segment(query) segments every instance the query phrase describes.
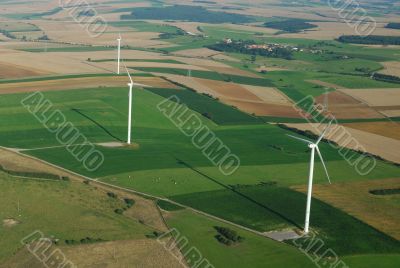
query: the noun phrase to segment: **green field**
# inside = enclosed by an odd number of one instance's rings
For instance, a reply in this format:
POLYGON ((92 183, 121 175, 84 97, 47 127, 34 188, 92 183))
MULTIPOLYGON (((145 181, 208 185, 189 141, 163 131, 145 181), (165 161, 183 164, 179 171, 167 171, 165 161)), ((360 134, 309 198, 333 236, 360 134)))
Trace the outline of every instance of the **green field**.
POLYGON ((180 90, 170 89, 161 89, 151 88, 148 90, 163 97, 168 98, 172 96, 176 96, 180 99, 182 103, 186 104, 190 109, 195 111, 203 115, 206 114, 207 117, 216 123, 220 125, 228 125, 253 124, 260 124, 263 122, 261 120, 254 116, 249 115, 237 109, 233 109, 232 107, 225 105, 218 101, 207 96, 201 95, 189 90, 185 90, 179 89, 180 90))
MULTIPOLYGON (((304 209, 306 201, 306 196, 292 190, 275 186, 266 185, 264 186, 246 186, 217 191, 191 194, 171 197, 173 200, 220 217, 260 231, 266 231, 291 227, 302 228, 304 221, 304 209)), ((312 205, 311 226, 324 240, 326 246, 333 249, 339 255, 378 253, 398 253, 400 249, 400 242, 378 231, 356 219, 314 198, 312 205)))
POLYGON ((167 221, 170 226, 174 228, 180 233, 180 237, 186 237, 190 243, 185 247, 186 252, 191 247, 196 247, 209 262, 216 267, 265 267, 265 262, 267 262, 269 267, 310 267, 311 262, 308 258, 295 248, 239 229, 232 226, 220 223, 192 213, 187 211, 180 211, 174 213, 167 221), (237 231, 240 236, 244 237, 244 241, 238 245, 228 247, 218 242, 214 237, 217 233, 214 228, 216 226, 223 226, 237 231))

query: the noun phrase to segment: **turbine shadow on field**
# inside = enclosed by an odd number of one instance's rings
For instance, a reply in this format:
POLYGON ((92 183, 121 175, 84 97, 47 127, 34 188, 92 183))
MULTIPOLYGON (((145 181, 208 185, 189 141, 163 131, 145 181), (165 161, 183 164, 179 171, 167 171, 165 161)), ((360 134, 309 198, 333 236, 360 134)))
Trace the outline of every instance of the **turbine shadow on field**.
POLYGON ((287 222, 300 229, 302 228, 300 225, 291 219, 277 211, 267 206, 240 192, 227 185, 226 185, 211 177, 205 174, 193 167, 189 164, 177 158, 175 159, 181 164, 207 179, 221 186, 226 189, 231 191, 239 196, 256 205, 279 217, 286 221, 287 222))
POLYGON ((116 136, 112 133, 106 128, 95 120, 89 116, 85 114, 80 110, 75 108, 71 108, 71 110, 81 115, 92 122, 93 123, 100 128, 107 134, 113 138, 119 141, 120 142, 124 142, 123 140, 116 136))

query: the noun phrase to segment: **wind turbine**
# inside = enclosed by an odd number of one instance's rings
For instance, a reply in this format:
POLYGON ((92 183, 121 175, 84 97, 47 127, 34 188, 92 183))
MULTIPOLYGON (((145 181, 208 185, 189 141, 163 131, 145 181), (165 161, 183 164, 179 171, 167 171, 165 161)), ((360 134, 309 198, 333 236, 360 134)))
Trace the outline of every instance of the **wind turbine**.
POLYGON ((318 146, 321 141, 324 137, 328 129, 331 126, 332 122, 332 120, 322 133, 321 135, 315 143, 311 141, 305 139, 290 135, 287 135, 295 139, 299 140, 308 144, 308 146, 311 150, 311 156, 309 174, 307 201, 305 219, 304 233, 306 234, 310 233, 309 232, 310 212, 311 208, 312 188, 313 186, 314 166, 315 156, 315 152, 316 150, 321 160, 321 162, 324 168, 327 178, 330 184, 331 184, 330 178, 325 164, 321 153, 318 146))
POLYGON ((118 49, 117 62, 118 60, 117 73, 119 76, 120 72, 120 66, 121 50, 121 41, 122 39, 120 34, 119 33, 119 38, 117 39, 118 45, 118 49))
POLYGON ((130 81, 128 84, 129 88, 129 103, 128 120, 128 140, 127 142, 130 146, 131 142, 131 132, 132 114, 132 106, 133 92, 133 88, 134 84, 130 74, 126 66, 125 67, 126 71, 129 77, 130 81))

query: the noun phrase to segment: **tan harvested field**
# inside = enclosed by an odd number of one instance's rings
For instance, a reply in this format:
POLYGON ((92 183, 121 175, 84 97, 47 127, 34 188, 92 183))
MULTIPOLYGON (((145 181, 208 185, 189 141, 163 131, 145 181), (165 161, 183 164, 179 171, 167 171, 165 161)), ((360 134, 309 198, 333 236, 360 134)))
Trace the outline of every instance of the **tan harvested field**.
POLYGON ((381 110, 380 112, 388 117, 400 117, 400 110, 381 110))
MULTIPOLYGON (((396 163, 400 163, 400 140, 383 136, 352 128, 339 125, 333 125, 328 133, 327 132, 326 138, 333 141, 342 146, 352 149, 361 150, 364 148, 366 152, 379 156, 385 159, 396 163)), ((285 124, 291 127, 303 130, 308 130, 313 132, 319 136, 322 128, 323 131, 324 127, 325 126, 318 124, 285 124)))
POLYGON ((335 118, 340 119, 378 119, 385 118, 385 116, 379 112, 367 106, 363 105, 355 106, 357 105, 353 106, 330 106, 328 107, 329 113, 333 115, 335 118))
POLYGON ((195 90, 199 93, 205 93, 219 99, 223 103, 237 107, 239 109, 248 113, 254 113, 261 116, 272 116, 283 117, 300 118, 299 114, 292 105, 291 101, 283 94, 278 90, 273 88, 243 85, 232 83, 225 83, 225 82, 174 75, 166 74, 159 74, 170 80, 184 85, 195 90))
MULTIPOLYGON (((0 94, 8 94, 26 92, 43 91, 60 90, 75 89, 79 89, 101 87, 122 87, 126 86, 127 78, 123 76, 118 77, 98 77, 76 78, 63 79, 28 82, 12 83, 8 83, 0 84, 0 94)), ((177 86, 161 78, 155 77, 135 77, 135 83, 150 87, 172 88, 177 89, 177 86)))
POLYGON ((232 83, 227 83, 223 81, 217 81, 205 79, 196 79, 198 82, 202 84, 211 89, 219 94, 219 96, 225 100, 228 99, 234 99, 247 101, 251 101, 262 102, 262 100, 254 94, 242 86, 238 84, 232 83))
POLYGON ((190 70, 196 70, 207 71, 207 68, 202 67, 194 65, 190 65, 178 64, 170 63, 150 62, 125 62, 126 66, 134 68, 137 67, 144 67, 163 68, 179 69, 190 70))
POLYGON ((40 76, 46 75, 51 73, 40 71, 36 71, 32 69, 25 68, 10 64, 5 64, 0 62, 0 79, 4 79, 19 78, 23 77, 40 76))
POLYGON ((265 87, 246 85, 242 85, 242 86, 255 95, 263 101, 267 103, 283 105, 292 106, 293 104, 292 102, 287 96, 277 89, 269 87, 265 87))
POLYGON ((248 113, 253 114, 260 116, 282 117, 293 118, 303 118, 293 107, 284 105, 280 105, 272 104, 261 102, 243 101, 239 100, 226 100, 227 103, 238 108, 239 109, 248 113))
POLYGON ((209 87, 208 87, 199 81, 199 79, 191 77, 169 74, 159 74, 155 73, 155 75, 159 75, 164 77, 172 81, 183 85, 190 88, 194 89, 196 92, 201 93, 209 94, 215 97, 221 97, 220 94, 215 91, 209 87))
MULTIPOLYGON (((361 105, 360 101, 359 101, 348 95, 342 92, 338 91, 328 92, 327 97, 328 103, 330 107, 335 106, 358 105, 361 105)), ((315 99, 317 103, 324 103, 326 96, 325 94, 319 96, 315 99)))
POLYGON ((66 56, 62 56, 50 53, 33 53, 21 51, 12 51, 14 52, 1 53, 1 59, 0 59, 3 64, 14 64, 20 66, 21 68, 32 69, 36 71, 40 71, 55 74, 65 74, 88 73, 95 73, 104 72, 104 70, 94 66, 92 66, 83 61, 66 56))
POLYGON ((400 140, 400 123, 398 122, 369 122, 365 123, 352 123, 342 124, 346 127, 360 130, 391 138, 395 139, 400 140))
MULTIPOLYGON (((51 54, 56 56, 73 58, 85 61, 89 58, 93 60, 112 59, 116 59, 117 51, 115 48, 115 50, 97 51, 72 52, 51 52, 51 54)), ((121 56, 126 59, 162 59, 173 58, 171 57, 167 57, 155 52, 151 52, 138 50, 127 50, 121 49, 121 56)))
MULTIPOLYGON (((385 117, 376 109, 372 108, 356 99, 340 91, 335 91, 328 93, 328 110, 331 115, 338 119, 358 119, 381 118, 385 117)), ((324 106, 325 100, 325 94, 316 97, 316 102, 324 106)))
MULTIPOLYGON (((37 20, 39 21, 32 21, 37 25, 52 39, 62 42, 81 44, 100 45, 116 45, 116 39, 120 30, 120 29, 109 26, 105 32, 99 35, 96 35, 92 33, 88 33, 87 29, 80 24, 73 21, 45 21, 37 20)), ((171 44, 162 40, 157 40, 160 33, 150 32, 140 32, 129 29, 122 33, 123 37, 123 45, 128 44, 135 47, 166 47, 171 46, 171 44)))
MULTIPOLYGON (((143 239, 139 240, 133 240, 121 241, 105 242, 85 245, 52 247, 48 250, 51 252, 58 249, 65 254, 66 259, 70 261, 78 267, 94 268, 97 267, 118 268, 125 267, 152 267, 179 268, 183 267, 171 252, 167 251, 162 244, 153 239, 143 239)), ((42 262, 38 261, 35 256, 24 247, 0 267, 9 268, 19 268, 23 267, 38 268, 44 267, 42 262)), ((181 258, 180 253, 176 250, 172 252, 181 258)))
POLYGON ((396 76, 400 76, 400 62, 392 61, 390 62, 384 62, 380 63, 384 66, 385 69, 379 72, 381 73, 396 76))
MULTIPOLYGON (((359 182, 339 183, 334 183, 331 185, 314 185, 313 192, 313 196, 359 219, 377 229, 399 240, 400 240, 400 207, 397 205, 400 200, 400 195, 391 195, 381 196, 370 194, 368 191, 380 189, 391 189, 400 188, 400 178, 394 178, 396 179, 372 180, 359 182)), ((306 186, 293 187, 299 191, 306 193, 306 186)))
POLYGON ((292 105, 288 98, 277 90, 273 88, 268 88, 253 86, 248 86, 211 80, 187 77, 176 75, 163 74, 163 76, 172 81, 182 84, 195 90, 199 93, 203 93, 211 95, 227 105, 234 106, 243 111, 251 114, 255 114, 261 116, 271 116, 282 117, 299 118, 301 117, 292 105))
POLYGON ((398 89, 341 89, 341 91, 360 101, 365 103, 370 106, 396 106, 400 105, 400 88, 398 89))

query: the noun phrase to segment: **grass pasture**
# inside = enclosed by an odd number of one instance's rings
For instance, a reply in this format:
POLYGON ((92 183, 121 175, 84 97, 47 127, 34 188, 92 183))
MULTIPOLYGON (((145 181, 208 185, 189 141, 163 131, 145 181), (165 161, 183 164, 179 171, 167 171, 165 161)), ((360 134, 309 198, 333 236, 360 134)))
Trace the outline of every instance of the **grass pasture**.
POLYGON ((123 216, 116 214, 114 210, 123 206, 122 200, 108 198, 105 193, 100 192, 93 187, 79 183, 59 181, 42 181, 13 178, 0 172, 0 183, 2 191, 0 198, 0 234, 2 238, 0 242, 0 262, 12 256, 18 249, 23 248, 19 240, 39 229, 47 236, 59 239, 59 244, 64 245, 66 240, 79 240, 87 237, 109 241, 121 239, 131 239, 144 238, 145 234, 151 232, 151 229, 123 216), (16 226, 8 227, 3 226, 3 220, 12 218, 19 222, 16 226))

